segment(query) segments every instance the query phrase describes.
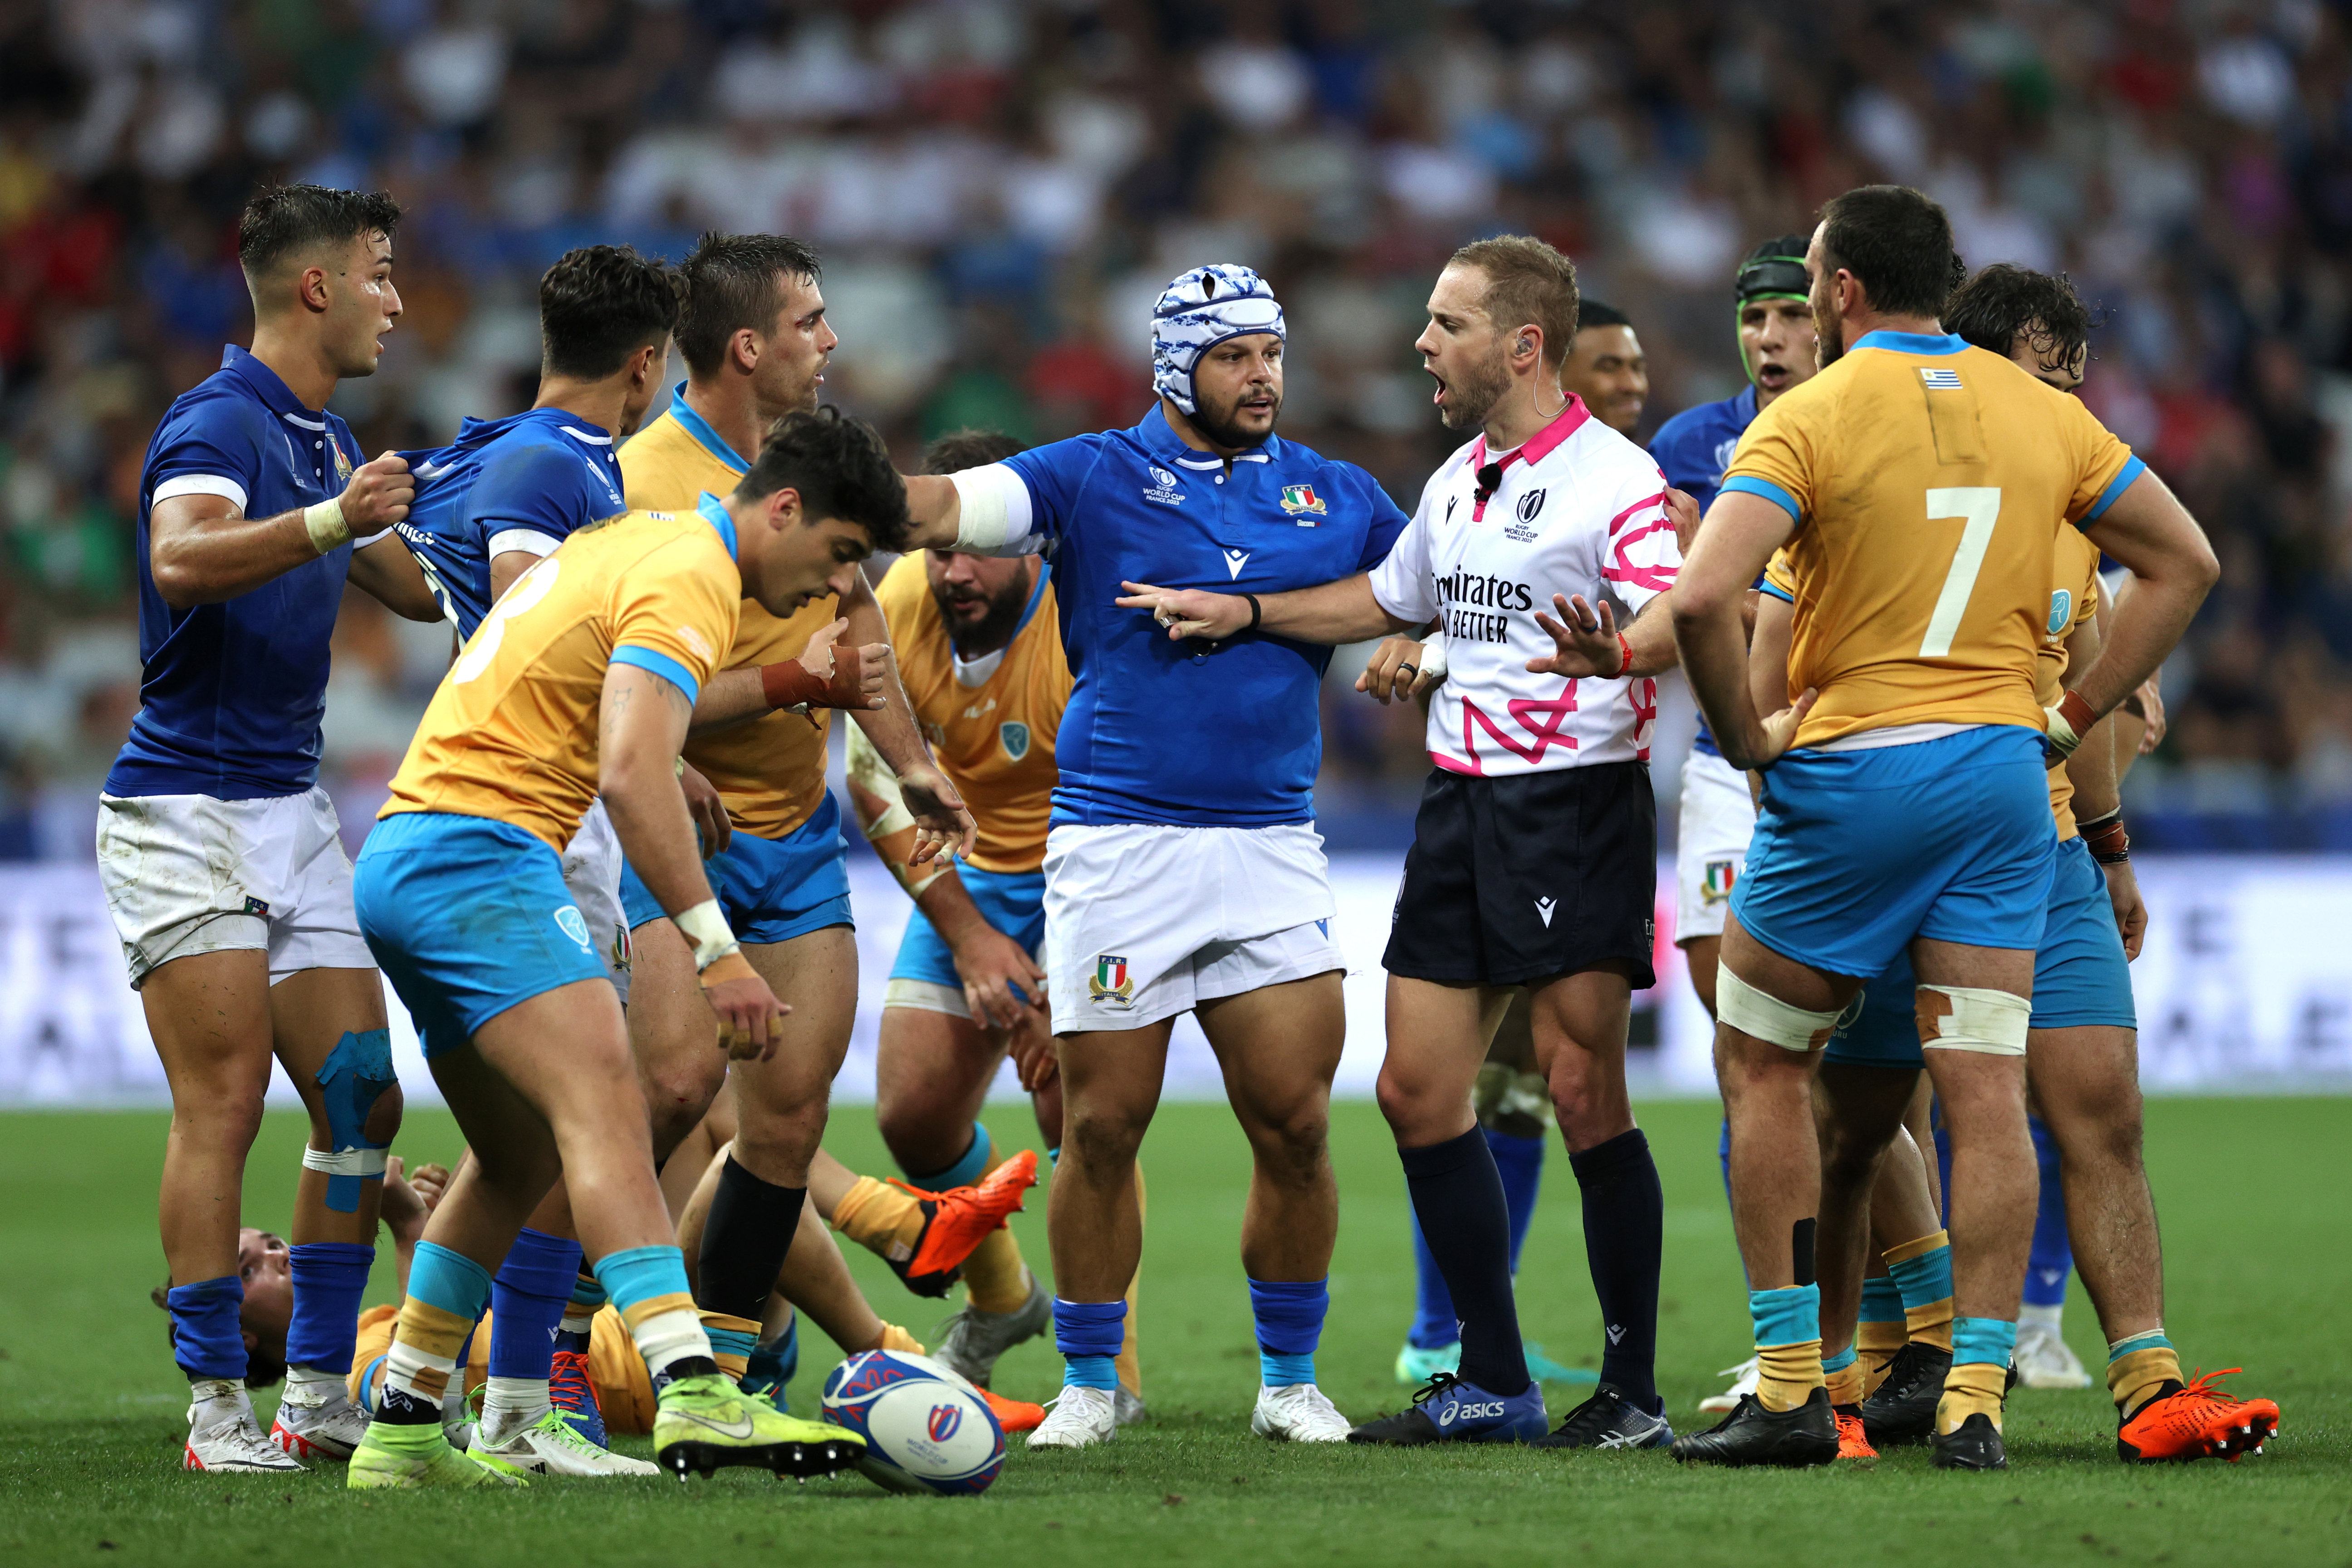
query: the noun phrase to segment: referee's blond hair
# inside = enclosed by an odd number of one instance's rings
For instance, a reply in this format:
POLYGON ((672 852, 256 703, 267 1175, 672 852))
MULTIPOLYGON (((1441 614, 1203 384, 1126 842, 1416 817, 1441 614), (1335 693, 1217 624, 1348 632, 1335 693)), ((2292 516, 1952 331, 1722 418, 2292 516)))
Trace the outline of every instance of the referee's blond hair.
POLYGON ((1475 267, 1488 281, 1480 305, 1499 332, 1531 323, 1542 329, 1544 362, 1555 368, 1563 363, 1573 343, 1578 326, 1580 298, 1574 262, 1553 247, 1531 236, 1506 235, 1477 240, 1457 249, 1449 259, 1448 266, 1475 267))

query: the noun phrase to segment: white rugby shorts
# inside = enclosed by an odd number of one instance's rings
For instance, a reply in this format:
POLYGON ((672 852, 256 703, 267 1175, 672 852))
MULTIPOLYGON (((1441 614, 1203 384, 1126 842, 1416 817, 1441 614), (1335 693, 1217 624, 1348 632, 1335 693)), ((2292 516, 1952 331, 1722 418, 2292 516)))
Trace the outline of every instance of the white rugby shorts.
POLYGON ((1335 910, 1320 836, 1307 824, 1255 828, 1123 825, 1055 826, 1049 832, 1045 860, 1045 961, 1055 1033, 1134 1029, 1190 1010, 1200 1003, 1345 968, 1327 927, 1335 910))
POLYGON ((602 799, 593 802, 561 858, 563 879, 598 949, 625 1007, 628 1000, 632 956, 630 935, 622 902, 621 885, 625 857, 602 799))
POLYGON ((1694 750, 1684 762, 1676 857, 1677 903, 1675 939, 1678 947, 1700 937, 1719 936, 1724 931, 1733 889, 1741 872, 1757 818, 1746 774, 1719 756, 1694 750))
POLYGON ((359 931, 353 906, 352 866, 341 845, 336 810, 325 789, 316 787, 294 795, 231 801, 194 795, 101 797, 96 844, 101 881, 135 990, 158 965, 182 956, 227 951, 265 951, 272 985, 296 973, 315 968, 373 969, 374 961, 359 931))

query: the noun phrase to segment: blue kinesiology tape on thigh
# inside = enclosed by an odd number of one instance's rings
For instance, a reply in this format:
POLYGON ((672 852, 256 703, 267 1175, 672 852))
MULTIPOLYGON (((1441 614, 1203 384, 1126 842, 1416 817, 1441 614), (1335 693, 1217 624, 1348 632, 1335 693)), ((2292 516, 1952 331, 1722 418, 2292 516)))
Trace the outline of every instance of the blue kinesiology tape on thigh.
POLYGON ((345 1032, 317 1073, 334 1147, 331 1152, 305 1149, 303 1165, 328 1173, 325 1205, 339 1213, 356 1213, 363 1181, 383 1175, 388 1142, 377 1142, 366 1137, 366 1126, 376 1102, 397 1081, 391 1058, 388 1028, 345 1032))

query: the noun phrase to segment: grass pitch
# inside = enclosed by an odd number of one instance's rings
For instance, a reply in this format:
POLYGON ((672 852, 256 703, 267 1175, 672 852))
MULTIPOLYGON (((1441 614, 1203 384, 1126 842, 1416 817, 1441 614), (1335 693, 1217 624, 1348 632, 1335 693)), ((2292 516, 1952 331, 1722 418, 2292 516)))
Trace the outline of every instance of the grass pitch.
MULTIPOLYGON (((2352 1255, 2342 1195, 2352 1189, 2352 1105, 2341 1100, 2155 1101, 2147 1141, 2171 1265, 2168 1328, 2190 1365, 2247 1367, 2237 1383, 2282 1402, 2284 1431, 2262 1458, 2155 1471, 2117 1464, 2105 1390, 2014 1394, 2007 1423, 2013 1469, 2003 1476, 1938 1475, 1921 1449, 1801 1474, 1685 1470, 1662 1455, 1276 1447, 1246 1433, 1256 1368, 1236 1247, 1247 1155, 1223 1107, 1167 1105, 1144 1152, 1151 1194, 1140 1321, 1150 1423, 1084 1455, 1012 1455, 999 1484, 979 1500, 891 1498, 854 1475, 797 1488, 737 1470, 709 1483, 541 1483, 517 1496, 350 1495, 334 1468, 289 1480, 184 1476, 177 1469, 184 1389, 145 1292, 162 1277, 152 1206, 166 1119, 155 1113, 0 1115, 0 1563, 509 1563, 605 1564, 1147 1563, 1341 1563, 1443 1560, 1752 1564, 2207 1563, 2352 1564, 2352 1255)), ((1643 1109, 1668 1201, 1660 1382, 1679 1430, 1702 1421, 1692 1406, 1748 1349, 1741 1282, 1717 1171, 1713 1108, 1677 1102, 1643 1109)), ((1374 1108, 1337 1107, 1333 1140, 1345 1214, 1320 1363, 1324 1385, 1352 1417, 1395 1408, 1407 1394, 1390 1377, 1411 1304, 1402 1177, 1374 1108)), ((1561 1361, 1593 1363, 1601 1334, 1585 1273, 1574 1179, 1555 1148, 1519 1283, 1525 1331, 1561 1361)), ((299 1121, 272 1115, 255 1154, 247 1220, 282 1229, 298 1160, 299 1121)), ((853 1250, 853 1265, 883 1315, 928 1339, 937 1308, 907 1296, 877 1261, 853 1250)), ((997 1377, 1004 1393, 1042 1400, 1058 1385, 1058 1362, 1042 1342, 1009 1354, 997 1377)), ((867 1110, 841 1107, 829 1146, 862 1169, 887 1171, 867 1110)), ((454 1157, 458 1141, 446 1115, 415 1111, 398 1146, 412 1160, 454 1157)), ((793 1393, 804 1412, 834 1354, 811 1332, 793 1393)), ((2105 1360, 2079 1285, 2068 1313, 2070 1337, 2087 1365, 2105 1360)), ((1035 1195, 1015 1227, 1043 1270, 1044 1205, 1035 1195)), ((1000 1144, 1034 1136, 1024 1107, 990 1113, 1000 1144)), ((392 1299, 388 1261, 369 1300, 392 1299)))

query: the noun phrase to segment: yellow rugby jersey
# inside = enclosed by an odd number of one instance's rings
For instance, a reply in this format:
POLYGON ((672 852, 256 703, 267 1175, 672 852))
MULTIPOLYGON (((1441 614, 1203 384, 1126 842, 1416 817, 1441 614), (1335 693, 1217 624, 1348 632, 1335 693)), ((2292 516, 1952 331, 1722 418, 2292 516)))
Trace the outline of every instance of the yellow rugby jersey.
MULTIPOLYGON (((807 821, 824 799, 829 709, 812 709, 809 716, 776 710, 688 738, 683 755, 717 788, 735 826, 768 839, 782 838, 807 821)), ((632 506, 692 513, 701 494, 730 494, 749 466, 686 401, 681 383, 666 411, 622 447, 619 456, 626 498, 632 506)), ((734 642, 723 658, 721 668, 753 667, 799 657, 814 634, 841 616, 838 595, 815 599, 788 619, 779 619, 755 602, 743 601, 734 642)))
POLYGON ((890 627, 903 684, 934 754, 971 810, 979 828, 970 864, 991 872, 1030 872, 1042 867, 1056 769, 1055 737, 1072 687, 1049 572, 1042 570, 1019 628, 990 679, 974 688, 957 680, 945 618, 929 587, 921 553, 909 553, 893 564, 876 591, 890 627))
POLYGON ((479 816, 520 826, 561 853, 598 794, 601 695, 609 664, 623 661, 651 669, 692 692, 710 676, 736 632, 741 589, 730 521, 689 510, 682 514, 634 511, 578 530, 520 576, 486 616, 444 679, 417 730, 379 816, 422 810, 479 816))
POLYGON ((2145 467, 2080 404, 2002 358, 1950 336, 1870 332, 1825 371, 1773 401, 1744 433, 1722 487, 1774 500, 1797 521, 1787 549, 1793 588, 1791 689, 1816 688, 1821 695, 1796 738, 1798 746, 1822 746, 1873 729, 1929 723, 2044 725, 2034 674, 2056 575, 2055 538, 2067 521, 2082 527, 2100 517, 2145 467))

